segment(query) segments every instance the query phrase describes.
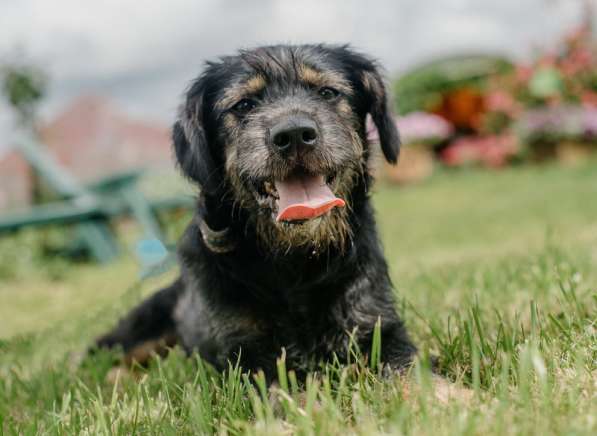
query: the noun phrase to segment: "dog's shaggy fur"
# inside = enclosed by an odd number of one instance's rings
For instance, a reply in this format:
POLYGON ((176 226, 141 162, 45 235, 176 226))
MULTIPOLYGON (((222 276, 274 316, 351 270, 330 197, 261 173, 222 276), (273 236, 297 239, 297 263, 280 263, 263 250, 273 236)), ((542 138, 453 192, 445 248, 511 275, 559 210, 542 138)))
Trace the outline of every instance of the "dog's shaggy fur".
POLYGON ((285 350, 287 368, 302 372, 335 356, 346 361, 351 336, 363 353, 370 350, 375 323, 381 319, 382 361, 396 370, 408 366, 416 352, 396 312, 393 290, 377 233, 369 197, 372 150, 366 136, 366 118, 369 113, 378 130, 382 151, 388 162, 396 163, 399 149, 399 137, 389 112, 384 84, 374 62, 344 46, 314 45, 279 45, 248 50, 209 64, 203 74, 192 84, 173 130, 175 154, 182 172, 201 187, 197 210, 179 245, 180 279, 136 307, 113 331, 96 341, 99 347, 121 346, 129 356, 146 355, 146 343, 170 346, 178 342, 188 352, 196 351, 220 370, 239 360, 244 370, 263 370, 268 378, 276 378, 275 359, 285 350), (334 209, 317 218, 298 222, 277 222, 276 193, 271 191, 274 180, 282 180, 298 172, 322 175, 335 195, 345 200, 347 207, 334 209), (317 145, 284 155, 272 144, 271 131, 277 123, 298 117, 316 126, 317 145))

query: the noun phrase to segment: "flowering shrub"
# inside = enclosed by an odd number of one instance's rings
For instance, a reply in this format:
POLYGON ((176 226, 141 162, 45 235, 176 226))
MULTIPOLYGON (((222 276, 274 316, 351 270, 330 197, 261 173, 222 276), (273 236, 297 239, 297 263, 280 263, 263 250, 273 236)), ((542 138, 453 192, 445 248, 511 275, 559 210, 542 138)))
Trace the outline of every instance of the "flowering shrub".
POLYGON ((486 98, 486 106, 487 112, 484 118, 483 131, 487 133, 499 133, 511 127, 521 116, 524 120, 522 130, 530 132, 533 140, 541 140, 541 134, 545 133, 551 139, 561 133, 567 137, 577 135, 584 136, 586 132, 582 124, 590 123, 594 116, 592 109, 597 108, 597 57, 589 28, 584 26, 567 36, 558 49, 545 53, 532 63, 517 65, 510 74, 496 75, 489 80, 486 98))
POLYGON ((474 90, 482 88, 488 76, 504 72, 511 68, 510 62, 504 58, 486 55, 463 54, 440 58, 418 66, 400 76, 393 84, 393 90, 396 97, 395 103, 397 112, 402 115, 418 111, 435 112, 443 105, 445 97, 449 94, 456 93, 463 89, 474 90))
POLYGON ((573 146, 589 150, 597 150, 597 45, 593 42, 590 26, 583 26, 567 36, 558 47, 543 52, 535 60, 517 65, 495 62, 488 64, 484 58, 456 58, 437 61, 398 80, 395 86, 400 112, 413 107, 435 113, 413 112, 398 119, 397 123, 405 143, 441 143, 439 157, 447 166, 480 165, 495 167, 504 165, 523 153, 534 160, 553 156, 562 160, 566 149, 571 153, 573 146))
POLYGON ((522 138, 528 143, 532 143, 538 140, 555 141, 570 139, 589 141, 594 141, 597 137, 597 107, 565 106, 563 105, 529 110, 522 114, 517 124, 518 131, 522 138))

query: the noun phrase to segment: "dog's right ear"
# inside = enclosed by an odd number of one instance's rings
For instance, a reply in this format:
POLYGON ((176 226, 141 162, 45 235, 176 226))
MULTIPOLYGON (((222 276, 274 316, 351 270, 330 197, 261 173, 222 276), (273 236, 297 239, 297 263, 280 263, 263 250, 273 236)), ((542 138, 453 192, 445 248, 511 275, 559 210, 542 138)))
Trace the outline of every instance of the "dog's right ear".
POLYGON ((204 124, 204 90, 203 79, 199 79, 191 88, 187 95, 187 100, 181 111, 178 121, 174 124, 172 133, 175 155, 179 166, 184 175, 199 184, 204 192, 215 195, 220 185, 216 165, 209 146, 204 124))

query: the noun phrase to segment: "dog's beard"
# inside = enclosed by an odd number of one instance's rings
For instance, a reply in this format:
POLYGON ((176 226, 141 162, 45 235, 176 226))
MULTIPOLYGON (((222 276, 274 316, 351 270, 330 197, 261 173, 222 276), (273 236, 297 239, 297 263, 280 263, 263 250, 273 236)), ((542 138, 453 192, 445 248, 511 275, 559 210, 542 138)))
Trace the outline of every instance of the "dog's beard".
MULTIPOLYGON (((257 191, 253 185, 241 180, 234 168, 229 167, 229 176, 231 188, 235 199, 235 207, 244 209, 249 212, 250 224, 254 228, 260 245, 267 251, 277 253, 289 252, 295 249, 304 249, 313 254, 318 254, 326 252, 332 248, 344 251, 349 244, 352 237, 352 230, 348 221, 351 205, 351 192, 358 177, 362 177, 362 172, 358 168, 348 167, 338 171, 329 186, 333 193, 345 202, 345 206, 340 208, 334 208, 321 216, 297 222, 278 221, 276 217, 279 212, 276 200, 274 196, 263 195, 257 191)), ((267 187, 268 192, 272 186, 267 187)))
POLYGON ((256 231, 261 243, 272 251, 288 252, 297 248, 306 248, 314 254, 322 253, 333 247, 344 250, 348 241, 351 236, 350 227, 347 220, 347 213, 345 209, 335 209, 321 216, 297 223, 289 222, 278 222, 262 214, 256 216, 255 225, 256 231))

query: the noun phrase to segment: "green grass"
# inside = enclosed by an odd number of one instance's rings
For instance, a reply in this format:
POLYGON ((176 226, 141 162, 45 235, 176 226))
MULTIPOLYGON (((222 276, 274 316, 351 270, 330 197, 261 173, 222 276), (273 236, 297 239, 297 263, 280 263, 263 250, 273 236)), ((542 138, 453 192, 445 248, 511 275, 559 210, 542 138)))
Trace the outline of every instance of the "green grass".
POLYGON ((93 337, 114 323, 117 316, 175 273, 138 283, 136 266, 130 258, 109 266, 67 265, 63 262, 9 253, 27 253, 35 239, 30 234, 0 242, 0 257, 8 267, 0 268, 0 424, 5 434, 200 434, 205 433, 292 434, 597 434, 597 161, 573 169, 550 166, 516 168, 498 172, 469 171, 441 173, 422 185, 405 188, 378 186, 375 201, 384 244, 399 299, 399 308, 423 354, 437 355, 442 374, 473 391, 472 401, 456 398, 444 404, 434 397, 428 369, 420 365, 414 368, 410 388, 400 378, 383 378, 360 362, 348 367, 330 364, 311 376, 302 388, 279 360, 280 389, 271 393, 259 378, 253 383, 233 365, 225 375, 216 374, 196 357, 187 359, 178 351, 114 385, 105 380, 114 356, 103 354, 82 361, 81 353, 93 337))

